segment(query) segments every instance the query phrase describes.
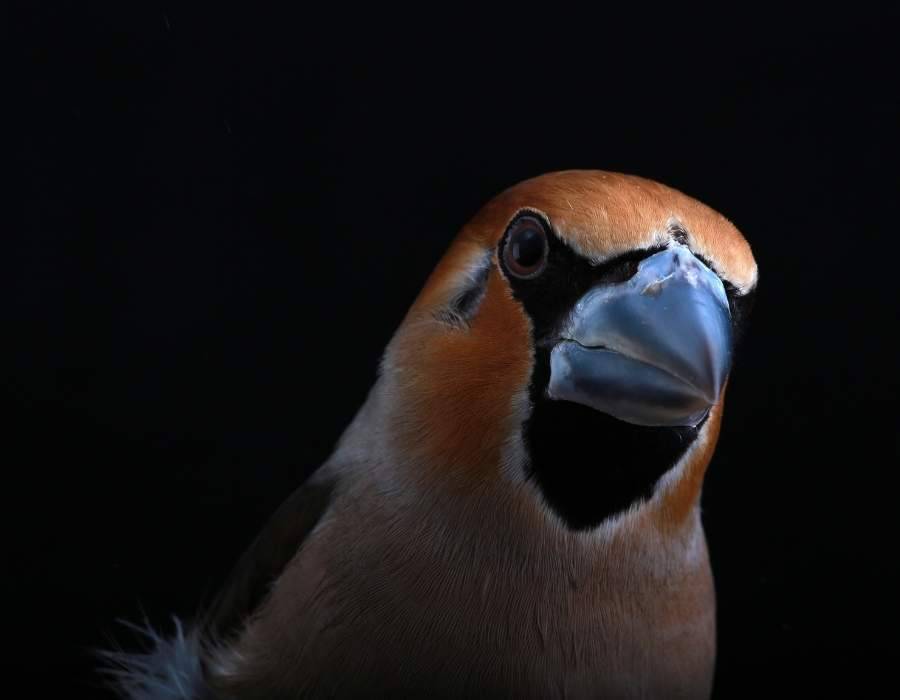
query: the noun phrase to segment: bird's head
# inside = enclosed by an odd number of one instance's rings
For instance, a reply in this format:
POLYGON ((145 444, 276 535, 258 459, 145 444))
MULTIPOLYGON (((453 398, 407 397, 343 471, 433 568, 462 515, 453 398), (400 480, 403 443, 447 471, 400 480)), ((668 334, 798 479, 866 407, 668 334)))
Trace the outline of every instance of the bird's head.
POLYGON ((681 479, 668 498, 666 517, 677 520, 693 507, 716 440, 735 342, 757 279, 757 267, 748 244, 728 219, 676 190, 638 177, 593 171, 567 171, 542 176, 516 185, 491 201, 465 226, 435 270, 388 347, 382 366, 382 381, 390 397, 392 437, 403 454, 412 454, 423 476, 464 488, 517 479, 532 486, 536 498, 572 529, 589 528, 653 496, 664 475, 678 467, 681 479))

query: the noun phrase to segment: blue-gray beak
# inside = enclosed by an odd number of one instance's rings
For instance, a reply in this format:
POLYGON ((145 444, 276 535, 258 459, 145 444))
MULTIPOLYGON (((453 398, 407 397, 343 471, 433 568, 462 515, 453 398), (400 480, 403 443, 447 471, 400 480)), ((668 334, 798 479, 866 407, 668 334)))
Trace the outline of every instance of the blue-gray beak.
POLYGON ((551 376, 548 388, 548 397, 583 404, 627 422, 647 426, 697 426, 718 399, 729 370, 731 358, 731 321, 726 293, 721 279, 682 245, 676 245, 642 260, 634 277, 620 284, 595 286, 577 302, 561 332, 562 339, 551 350, 551 376))

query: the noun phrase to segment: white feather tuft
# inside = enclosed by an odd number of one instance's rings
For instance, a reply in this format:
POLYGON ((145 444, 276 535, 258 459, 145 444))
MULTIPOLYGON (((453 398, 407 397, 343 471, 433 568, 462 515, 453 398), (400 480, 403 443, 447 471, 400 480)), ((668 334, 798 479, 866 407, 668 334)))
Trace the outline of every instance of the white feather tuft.
POLYGON ((191 629, 186 632, 181 621, 174 616, 175 631, 171 637, 165 637, 152 627, 145 618, 143 627, 124 621, 124 625, 135 631, 147 640, 148 649, 143 652, 131 653, 120 650, 98 652, 106 664, 102 671, 123 700, 212 700, 204 681, 201 662, 201 644, 197 633, 191 629))

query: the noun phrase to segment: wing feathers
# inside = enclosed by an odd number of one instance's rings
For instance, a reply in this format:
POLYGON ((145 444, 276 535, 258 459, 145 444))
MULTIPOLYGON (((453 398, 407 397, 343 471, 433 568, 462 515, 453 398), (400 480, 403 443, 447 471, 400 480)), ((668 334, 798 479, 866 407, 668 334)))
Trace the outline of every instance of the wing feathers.
POLYGON ((331 504, 337 479, 317 472, 290 496, 275 513, 239 561, 226 584, 203 617, 202 626, 204 637, 216 641, 225 640, 240 629, 244 620, 252 613, 268 594, 271 584, 276 580, 331 504))

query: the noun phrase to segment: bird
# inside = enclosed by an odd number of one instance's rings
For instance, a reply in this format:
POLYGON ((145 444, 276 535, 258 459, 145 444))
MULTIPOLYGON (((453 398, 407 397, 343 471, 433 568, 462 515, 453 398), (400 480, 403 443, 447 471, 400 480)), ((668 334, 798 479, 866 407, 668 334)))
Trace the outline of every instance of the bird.
POLYGON ((736 345, 743 334, 757 284, 758 268, 747 240, 725 216, 674 188, 636 176, 590 169, 547 173, 518 183, 491 199, 455 236, 385 349, 371 390, 329 457, 281 506, 241 558, 213 602, 169 636, 148 628, 149 648, 135 653, 107 652, 107 671, 123 699, 242 700, 372 696, 630 698, 705 698, 711 695, 716 653, 716 597, 700 509, 703 480, 715 450, 736 345))

